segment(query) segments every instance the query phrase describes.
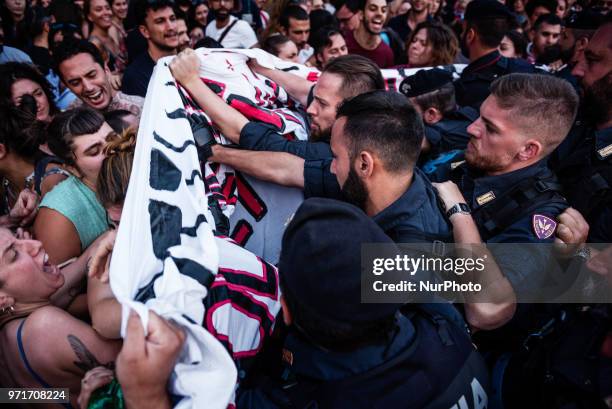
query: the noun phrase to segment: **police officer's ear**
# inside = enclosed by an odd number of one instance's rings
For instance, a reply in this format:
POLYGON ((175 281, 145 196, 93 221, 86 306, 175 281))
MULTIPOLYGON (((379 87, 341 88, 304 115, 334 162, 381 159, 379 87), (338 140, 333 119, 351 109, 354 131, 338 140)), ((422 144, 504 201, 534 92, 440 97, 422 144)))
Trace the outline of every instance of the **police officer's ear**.
POLYGON ((286 299, 285 299, 284 295, 281 295, 280 301, 283 315, 283 320, 286 325, 289 326, 292 324, 292 316, 290 311, 287 305, 286 299))
POLYGON ((580 53, 585 51, 589 43, 589 38, 587 37, 583 37, 576 41, 575 46, 575 53, 580 53))
POLYGON ((432 125, 440 121, 443 117, 442 113, 436 108, 432 107, 428 107, 423 113, 423 119, 426 124, 431 125, 432 125))
POLYGON ((0 160, 5 158, 8 152, 6 145, 0 143, 0 160))
MULTIPOLYGON (((371 176, 374 170, 375 159, 371 152, 367 151, 361 151, 357 156, 355 160, 355 170, 359 176, 363 179, 367 178, 371 176)), ((375 158, 380 162, 382 160, 379 158, 375 158)))
POLYGON ((465 36, 466 42, 466 46, 467 44, 471 44, 474 40, 476 36, 476 30, 472 27, 468 27, 465 36))
POLYGON ((517 155, 520 161, 526 161, 531 160, 538 157, 542 152, 543 148, 542 143, 535 139, 528 139, 525 143, 522 148, 517 155))

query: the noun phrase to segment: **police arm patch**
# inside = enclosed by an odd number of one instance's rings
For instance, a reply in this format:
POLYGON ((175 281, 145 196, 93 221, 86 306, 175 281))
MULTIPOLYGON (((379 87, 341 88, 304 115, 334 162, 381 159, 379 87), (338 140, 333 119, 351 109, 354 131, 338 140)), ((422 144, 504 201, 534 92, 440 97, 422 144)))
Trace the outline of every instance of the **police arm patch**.
POLYGON ((534 214, 532 218, 532 224, 534 232, 539 239, 547 239, 553 235, 555 231, 557 226, 557 222, 549 217, 541 214, 534 214))

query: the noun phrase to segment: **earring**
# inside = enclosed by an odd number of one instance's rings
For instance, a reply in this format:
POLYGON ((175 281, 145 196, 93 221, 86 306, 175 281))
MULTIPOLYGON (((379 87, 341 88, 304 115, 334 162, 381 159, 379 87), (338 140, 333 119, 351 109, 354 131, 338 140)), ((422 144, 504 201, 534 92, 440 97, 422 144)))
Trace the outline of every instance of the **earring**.
POLYGON ((8 315, 12 315, 13 314, 15 310, 14 305, 9 305, 11 306, 1 308, 0 310, 0 314, 4 314, 8 312, 8 315))

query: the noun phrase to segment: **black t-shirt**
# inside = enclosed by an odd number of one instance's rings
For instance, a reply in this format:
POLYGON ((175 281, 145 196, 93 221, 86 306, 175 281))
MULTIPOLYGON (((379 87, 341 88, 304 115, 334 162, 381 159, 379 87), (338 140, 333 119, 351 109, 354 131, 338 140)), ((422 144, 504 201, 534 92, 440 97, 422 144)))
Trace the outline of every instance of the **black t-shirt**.
POLYGON ((52 64, 51 55, 48 49, 43 47, 39 47, 33 45, 27 48, 26 53, 31 57, 32 61, 43 75, 47 75, 50 69, 52 64))
POLYGON ((122 81, 122 92, 129 95, 137 95, 143 97, 145 97, 149 81, 152 75, 155 64, 147 51, 138 56, 125 70, 122 81))

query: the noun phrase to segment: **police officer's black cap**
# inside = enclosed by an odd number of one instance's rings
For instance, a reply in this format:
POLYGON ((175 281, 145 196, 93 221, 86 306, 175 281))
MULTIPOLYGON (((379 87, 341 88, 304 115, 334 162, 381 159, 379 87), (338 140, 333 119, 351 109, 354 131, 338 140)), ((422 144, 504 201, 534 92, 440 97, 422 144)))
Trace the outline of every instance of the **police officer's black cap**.
POLYGON ((427 70, 423 69, 412 75, 405 78, 401 83, 399 89, 401 93, 408 97, 416 97, 439 89, 445 85, 452 82, 453 77, 451 72, 437 68, 427 70))
POLYGON ((473 0, 467 6, 464 17, 466 21, 479 20, 485 18, 502 18, 515 19, 514 14, 503 4, 496 0, 473 0))
POLYGON ((597 30, 603 23, 605 19, 604 15, 595 11, 587 9, 583 11, 571 14, 566 18, 563 25, 567 28, 582 30, 597 30))
POLYGON ((393 246, 393 242, 376 223, 358 208, 348 203, 322 198, 313 198, 305 201, 296 212, 283 237, 281 254, 278 266, 283 290, 287 298, 309 310, 317 316, 326 318, 333 322, 358 323, 370 323, 393 315, 399 308, 400 304, 370 303, 361 303, 361 243, 386 243, 393 246))

